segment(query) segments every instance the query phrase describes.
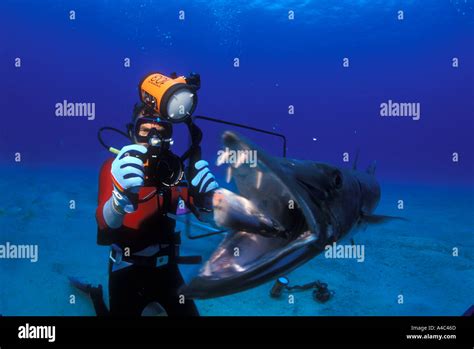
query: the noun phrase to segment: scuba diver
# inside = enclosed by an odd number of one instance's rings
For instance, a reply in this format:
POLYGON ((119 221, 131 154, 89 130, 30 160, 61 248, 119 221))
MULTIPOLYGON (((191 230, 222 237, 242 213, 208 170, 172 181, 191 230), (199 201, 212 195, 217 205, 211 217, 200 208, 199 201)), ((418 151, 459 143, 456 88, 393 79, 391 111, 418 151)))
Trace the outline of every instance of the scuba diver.
MULTIPOLYGON (((200 141, 203 134, 188 116, 185 122, 191 136, 192 144, 186 155, 179 157, 171 152, 170 147, 173 142, 173 124, 170 120, 174 114, 173 107, 189 116, 195 108, 195 91, 199 86, 199 75, 193 75, 179 82, 181 88, 175 89, 165 111, 158 112, 159 106, 149 103, 140 90, 141 103, 135 105, 131 123, 127 125, 128 137, 133 143, 125 146, 119 151, 115 150, 116 156, 105 161, 100 171, 96 218, 98 227, 97 244, 111 246, 109 265, 109 310, 105 305, 101 287, 80 282, 77 278, 70 278, 71 284, 90 295, 97 315, 122 315, 139 316, 144 315, 199 316, 198 311, 193 301, 178 294, 178 289, 185 284, 177 264, 200 264, 200 257, 179 256, 180 233, 175 231, 176 221, 166 214, 176 212, 180 204, 185 202, 192 206, 199 220, 212 224, 212 196, 218 185, 206 162, 200 159, 200 141), (185 170, 182 159, 189 157, 189 166, 185 170), (177 99, 178 105, 173 105, 177 99)), ((158 74, 153 74, 164 81, 173 80, 158 74)), ((100 142, 104 144, 99 135, 100 142)))
POLYGON ((201 120, 249 130, 277 137, 283 141, 283 157, 287 156, 285 135, 249 126, 201 115, 191 117, 197 105, 197 91, 200 87, 200 75, 193 73, 186 77, 173 74, 169 77, 156 73, 151 73, 140 82, 138 88, 141 103, 135 105, 131 122, 127 126, 127 133, 112 127, 103 127, 99 130, 98 139, 102 146, 117 156, 104 162, 100 172, 98 202, 96 217, 98 227, 97 244, 111 246, 109 266, 109 310, 104 303, 102 285, 96 286, 69 276, 70 284, 91 296, 97 315, 171 316, 188 315, 199 315, 194 302, 178 292, 185 284, 177 264, 201 264, 201 256, 181 256, 179 252, 180 232, 175 232, 176 220, 185 223, 187 229, 191 224, 211 231, 205 234, 191 235, 186 228, 186 236, 191 240, 228 232, 227 228, 222 231, 213 214, 220 210, 223 204, 237 209, 235 218, 258 226, 267 223, 264 216, 256 214, 253 218, 249 219, 248 202, 233 204, 237 197, 219 186, 206 161, 201 160, 201 148, 202 132, 193 120, 201 120), (173 142, 173 124, 185 124, 191 138, 189 148, 179 157, 169 149, 173 142), (106 144, 100 134, 106 130, 117 132, 132 142, 119 150, 106 144), (205 226, 190 222, 188 214, 184 222, 176 212, 184 204, 205 226), (188 160, 188 167, 183 165, 188 160), (227 203, 221 202, 226 197, 227 203))

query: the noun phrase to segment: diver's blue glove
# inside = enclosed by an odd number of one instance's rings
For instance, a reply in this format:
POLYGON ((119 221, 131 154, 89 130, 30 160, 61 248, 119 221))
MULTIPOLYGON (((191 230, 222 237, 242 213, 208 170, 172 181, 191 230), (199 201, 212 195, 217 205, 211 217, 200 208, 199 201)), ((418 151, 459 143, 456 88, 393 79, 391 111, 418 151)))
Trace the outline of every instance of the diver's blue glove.
POLYGON ((132 155, 134 154, 143 155, 147 153, 147 148, 141 145, 134 144, 123 147, 112 163, 111 170, 114 188, 112 193, 113 203, 113 208, 118 212, 123 214, 133 212, 135 209, 133 204, 132 197, 137 194, 140 188, 144 183, 144 165, 142 160, 132 155))
POLYGON ((196 174, 192 180, 191 179, 191 184, 196 190, 200 194, 207 193, 220 187, 219 186, 214 176, 210 171, 208 162, 204 160, 200 160, 194 164, 195 169, 197 170, 196 174))

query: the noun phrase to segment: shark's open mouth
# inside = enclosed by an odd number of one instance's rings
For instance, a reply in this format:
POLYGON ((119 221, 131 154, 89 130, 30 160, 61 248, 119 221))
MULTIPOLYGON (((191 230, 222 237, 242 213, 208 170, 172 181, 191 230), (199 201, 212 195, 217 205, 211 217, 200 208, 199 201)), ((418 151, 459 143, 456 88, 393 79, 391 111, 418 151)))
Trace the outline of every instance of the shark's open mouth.
POLYGON ((321 231, 320 224, 317 219, 317 210, 304 187, 299 187, 292 176, 295 164, 289 160, 272 157, 248 141, 233 133, 227 131, 223 136, 223 142, 226 149, 238 152, 237 162, 230 164, 228 176, 235 180, 240 196, 222 189, 215 195, 214 212, 217 223, 231 230, 201 269, 198 276, 191 281, 189 285, 181 290, 185 296, 193 298, 208 298, 221 296, 241 291, 253 287, 289 270, 313 257, 320 249, 318 242, 321 231), (245 161, 245 151, 255 151, 258 159, 254 164, 245 161))

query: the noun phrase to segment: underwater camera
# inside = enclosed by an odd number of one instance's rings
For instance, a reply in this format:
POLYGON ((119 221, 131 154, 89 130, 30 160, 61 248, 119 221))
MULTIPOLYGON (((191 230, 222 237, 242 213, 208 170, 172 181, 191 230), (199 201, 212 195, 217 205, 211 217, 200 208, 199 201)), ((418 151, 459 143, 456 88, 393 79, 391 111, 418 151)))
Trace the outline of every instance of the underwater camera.
POLYGON ((118 149, 105 144, 101 135, 103 131, 108 130, 116 132, 126 137, 135 143, 148 144, 148 150, 145 155, 129 154, 138 157, 144 162, 145 180, 147 186, 168 187, 177 186, 184 176, 184 160, 192 155, 192 151, 196 150, 202 137, 202 132, 192 122, 190 118, 197 105, 197 91, 200 87, 200 74, 191 73, 188 77, 178 76, 174 73, 169 77, 159 73, 151 73, 144 77, 138 85, 139 97, 144 106, 143 115, 135 119, 133 123, 127 124, 127 133, 112 127, 103 127, 99 130, 98 137, 99 141, 106 149, 115 154, 119 153, 118 149), (189 149, 181 156, 174 154, 169 148, 173 144, 172 133, 172 125, 178 123, 185 123, 188 127, 192 142, 189 149))
POLYGON ((171 187, 177 185, 182 179, 184 175, 184 170, 182 162, 178 156, 169 151, 164 153, 158 154, 151 148, 147 154, 147 162, 145 162, 145 181, 146 185, 171 187))
MULTIPOLYGON (((157 137, 151 137, 148 142, 149 146, 146 154, 131 153, 127 155, 138 157, 143 161, 144 165, 145 182, 147 186, 151 186, 162 187, 160 186, 170 187, 178 185, 184 176, 184 166, 182 158, 175 154, 169 149, 169 145, 173 143, 157 139, 157 137)), ((106 144, 102 138, 102 132, 108 130, 116 132, 133 141, 133 138, 126 133, 113 127, 103 127, 99 129, 98 137, 100 142, 107 150, 116 155, 120 152, 120 150, 106 144)))
POLYGON ((172 125, 151 113, 137 118, 133 124, 128 124, 127 127, 130 138, 136 143, 147 144, 148 148, 146 155, 140 155, 130 154, 139 157, 143 161, 144 165, 145 182, 147 186, 154 186, 158 187, 165 186, 169 187, 177 185, 182 179, 184 174, 183 163, 179 157, 170 151, 170 147, 173 143, 172 134, 172 125))

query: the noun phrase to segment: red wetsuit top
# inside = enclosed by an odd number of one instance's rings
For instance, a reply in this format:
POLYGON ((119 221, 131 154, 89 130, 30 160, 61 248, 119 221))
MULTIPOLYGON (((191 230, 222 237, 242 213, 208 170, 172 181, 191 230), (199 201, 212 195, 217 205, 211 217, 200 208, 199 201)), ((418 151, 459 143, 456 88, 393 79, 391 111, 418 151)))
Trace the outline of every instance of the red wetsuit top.
MULTIPOLYGON (((174 220, 166 216, 167 212, 175 213, 180 198, 187 202, 188 200, 188 190, 186 182, 172 188, 168 188, 161 194, 153 195, 151 199, 144 202, 139 203, 136 211, 125 215, 122 226, 116 229, 112 229, 106 225, 103 215, 103 208, 105 204, 110 198, 112 194, 113 188, 111 169, 111 165, 114 159, 110 158, 104 163, 100 171, 98 194, 98 206, 96 210, 96 218, 98 226, 97 244, 104 245, 116 244, 122 248, 129 247, 131 252, 137 252, 151 245, 157 244, 180 243, 176 241, 175 226, 176 224, 174 220)), ((156 187, 144 187, 139 190, 139 200, 144 199, 155 191, 156 187)), ((190 200, 192 203, 192 196, 190 200)))

